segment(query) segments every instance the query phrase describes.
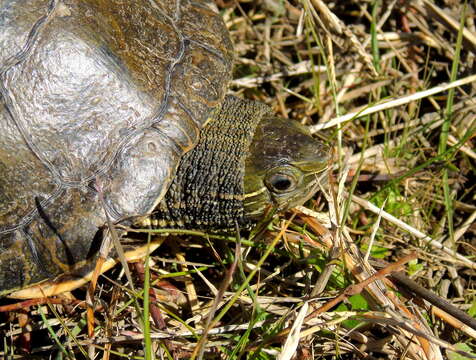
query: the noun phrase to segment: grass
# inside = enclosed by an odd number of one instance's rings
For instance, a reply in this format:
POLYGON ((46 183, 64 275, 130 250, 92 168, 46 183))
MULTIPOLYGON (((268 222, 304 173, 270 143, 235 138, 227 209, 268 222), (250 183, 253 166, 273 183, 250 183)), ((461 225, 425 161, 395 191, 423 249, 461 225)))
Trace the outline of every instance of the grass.
MULTIPOLYGON (((412 289, 400 282, 394 272, 400 270, 418 284, 471 316, 476 316, 474 244, 476 240, 475 167, 476 102, 474 5, 445 0, 435 2, 336 2, 275 0, 271 1, 217 1, 235 45, 236 59, 232 93, 268 103, 280 116, 302 122, 318 137, 336 148, 329 179, 330 186, 303 206, 273 219, 263 230, 241 235, 243 239, 194 231, 171 232, 160 249, 151 255, 143 270, 132 266, 133 278, 143 277, 144 281, 134 281, 139 291, 129 291, 120 266, 100 278, 96 289, 95 336, 91 341, 86 335, 85 289, 80 289, 50 305, 55 311, 41 304, 22 303, 17 310, 1 314, 2 355, 10 359, 85 358, 84 349, 97 359, 347 359, 359 358, 412 359, 468 359, 476 353, 476 328, 451 319, 446 308, 433 307, 412 289), (142 304, 143 327, 134 304, 142 304)), ((147 231, 153 239, 160 231, 147 231)))

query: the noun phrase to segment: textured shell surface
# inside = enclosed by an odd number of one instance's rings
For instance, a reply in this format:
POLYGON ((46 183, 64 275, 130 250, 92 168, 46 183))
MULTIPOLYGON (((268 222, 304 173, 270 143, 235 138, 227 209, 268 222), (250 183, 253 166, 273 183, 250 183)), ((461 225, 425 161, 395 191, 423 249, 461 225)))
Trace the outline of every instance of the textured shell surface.
POLYGON ((19 288, 69 270, 86 262, 91 252, 94 235, 106 223, 105 209, 114 221, 144 214, 152 210, 166 192, 181 157, 197 143, 199 133, 211 113, 222 101, 231 75, 232 46, 225 26, 212 1, 175 1, 167 0, 145 1, 87 0, 5 0, 0 3, 0 273, 0 290, 19 288))

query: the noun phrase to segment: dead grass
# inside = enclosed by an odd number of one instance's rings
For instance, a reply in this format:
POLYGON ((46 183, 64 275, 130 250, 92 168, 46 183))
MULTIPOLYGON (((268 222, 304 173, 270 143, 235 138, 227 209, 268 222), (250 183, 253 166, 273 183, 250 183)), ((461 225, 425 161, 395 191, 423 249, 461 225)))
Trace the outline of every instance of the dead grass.
POLYGON ((276 219, 262 231, 256 231, 242 239, 193 232, 169 236, 145 268, 137 262, 132 268, 136 291, 132 293, 119 267, 101 277, 96 292, 94 338, 86 337, 85 291, 81 290, 41 304, 26 301, 2 318, 3 356, 12 359, 73 358, 132 359, 182 359, 196 358, 211 359, 464 359, 476 354, 476 328, 471 319, 456 319, 458 309, 473 318, 476 313, 474 248, 476 244, 475 159, 474 137, 476 128, 475 71, 476 38, 474 2, 464 7, 460 1, 347 1, 325 2, 314 0, 218 1, 236 48, 236 64, 232 92, 270 104, 281 117, 299 120, 336 149, 329 180, 331 186, 302 208, 276 219), (145 300, 141 288, 150 275, 151 285, 145 300), (438 298, 427 298, 426 289, 438 298))

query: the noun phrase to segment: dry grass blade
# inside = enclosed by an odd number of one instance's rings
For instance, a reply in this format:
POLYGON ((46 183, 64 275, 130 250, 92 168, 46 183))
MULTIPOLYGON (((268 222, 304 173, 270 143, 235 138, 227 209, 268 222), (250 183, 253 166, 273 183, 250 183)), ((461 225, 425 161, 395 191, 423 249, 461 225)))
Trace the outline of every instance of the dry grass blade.
POLYGON ((301 329, 309 307, 306 301, 301 308, 295 320, 286 340, 284 344, 281 352, 277 358, 277 360, 291 360, 295 354, 300 339, 301 333, 301 329))
POLYGON ((449 256, 450 256, 450 260, 459 262, 463 265, 467 266, 473 269, 476 269, 476 263, 447 247, 418 230, 389 214, 381 210, 374 205, 367 201, 356 196, 352 196, 352 200, 363 207, 376 213, 377 214, 381 213, 383 218, 391 222, 408 231, 415 236, 429 245, 444 252, 449 256))

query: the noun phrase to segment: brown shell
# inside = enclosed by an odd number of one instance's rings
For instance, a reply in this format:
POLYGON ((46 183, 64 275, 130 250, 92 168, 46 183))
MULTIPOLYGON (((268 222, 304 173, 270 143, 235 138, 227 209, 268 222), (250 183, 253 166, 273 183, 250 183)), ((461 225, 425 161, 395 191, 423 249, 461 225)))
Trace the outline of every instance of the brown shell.
POLYGON ((0 7, 0 294, 32 284, 78 267, 87 262, 96 245, 93 240, 105 223, 105 207, 114 222, 151 211, 167 190, 181 156, 196 144, 199 132, 213 108, 221 103, 231 74, 232 48, 227 31, 212 1, 158 0, 154 1, 84 0, 5 0, 0 7), (99 201, 102 191, 105 202, 99 201))

